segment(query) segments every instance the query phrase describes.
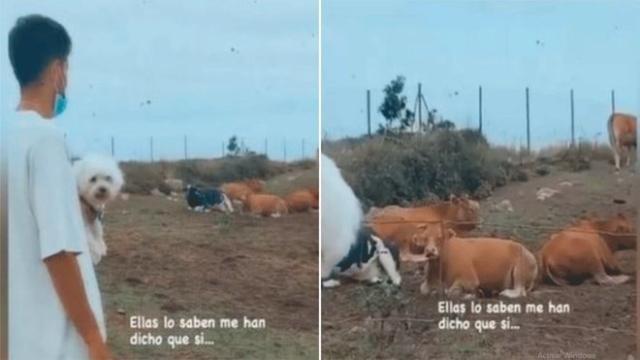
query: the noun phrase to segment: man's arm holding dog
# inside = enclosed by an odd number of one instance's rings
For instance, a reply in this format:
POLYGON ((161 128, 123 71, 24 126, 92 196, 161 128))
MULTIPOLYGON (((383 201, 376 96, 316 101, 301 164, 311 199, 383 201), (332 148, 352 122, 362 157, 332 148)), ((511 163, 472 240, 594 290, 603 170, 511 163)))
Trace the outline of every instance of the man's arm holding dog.
POLYGON ((30 151, 30 180, 31 204, 39 230, 41 257, 49 273, 57 295, 65 312, 88 348, 91 360, 108 359, 109 355, 101 335, 98 324, 89 302, 86 287, 77 257, 87 247, 83 243, 86 239, 77 196, 76 184, 67 157, 63 138, 59 134, 42 139, 38 146, 30 151))
POLYGON ((89 304, 78 264, 76 258, 76 254, 63 251, 46 258, 44 261, 52 280, 54 286, 65 311, 88 347, 91 359, 111 359, 106 346, 103 341, 96 321, 89 304))

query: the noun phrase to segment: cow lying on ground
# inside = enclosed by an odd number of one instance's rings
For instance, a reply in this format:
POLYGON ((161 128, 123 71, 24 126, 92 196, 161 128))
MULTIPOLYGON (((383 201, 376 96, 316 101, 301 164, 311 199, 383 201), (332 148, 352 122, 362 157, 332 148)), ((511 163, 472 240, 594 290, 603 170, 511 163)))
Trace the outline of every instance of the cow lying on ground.
POLYGON ((628 281, 630 277, 622 274, 613 253, 619 250, 636 248, 636 234, 630 222, 622 213, 607 220, 592 219, 584 219, 562 231, 552 235, 548 241, 544 244, 538 255, 541 272, 545 280, 549 280, 558 285, 577 284, 591 278, 598 284, 607 285, 620 284, 628 281))
POLYGON ((477 295, 490 296, 497 294, 512 298, 524 296, 534 288, 538 274, 538 267, 534 255, 521 244, 511 240, 495 238, 467 238, 457 237, 454 231, 446 228, 443 224, 428 224, 420 227, 421 231, 412 238, 411 250, 414 254, 423 256, 427 261, 425 268, 426 277, 420 288, 421 293, 428 294, 444 286, 446 296, 455 296, 464 295, 472 298, 477 295))
POLYGON ((617 170, 620 170, 620 161, 622 156, 626 156, 626 166, 630 165, 632 154, 635 153, 637 145, 636 138, 637 137, 636 130, 637 118, 633 115, 618 113, 614 113, 609 117, 607 126, 610 143, 614 156, 615 166, 617 170))
POLYGON ((189 208, 194 211, 203 212, 211 209, 215 209, 224 212, 233 212, 233 207, 230 200, 224 193, 217 189, 199 189, 191 185, 187 186, 186 198, 189 208))
POLYGON ((405 261, 425 261, 420 257, 415 257, 408 250, 408 245, 411 241, 414 234, 420 231, 419 227, 426 223, 438 223, 443 221, 457 231, 462 232, 468 231, 474 228, 478 220, 479 204, 471 199, 452 196, 449 201, 437 203, 432 205, 412 208, 404 208, 397 206, 389 206, 381 209, 373 208, 367 216, 367 221, 376 233, 381 237, 396 244, 400 247, 401 259, 405 261))
POLYGON ((259 193, 263 191, 264 183, 263 181, 255 179, 250 179, 242 181, 225 183, 221 186, 222 191, 225 193, 232 202, 238 205, 244 204, 250 194, 259 193))
MULTIPOLYGON (((359 281, 365 281, 371 283, 378 283, 382 281, 383 275, 382 270, 394 285, 400 285, 401 277, 399 270, 400 263, 399 259, 397 246, 384 241, 372 233, 370 229, 363 227, 357 233, 356 241, 351 247, 347 254, 336 266, 335 271, 336 275, 350 277, 359 281)), ((330 286, 336 286, 340 284, 339 281, 334 279, 330 286)))
POLYGON ((246 208, 249 213, 256 215, 275 217, 279 217, 288 213, 287 205, 283 199, 273 194, 252 194, 254 193, 248 195, 246 202, 246 208))
POLYGON ((286 196, 285 199, 288 208, 290 212, 306 212, 318 208, 318 199, 314 195, 312 191, 308 189, 304 189, 302 190, 298 190, 291 193, 286 196))

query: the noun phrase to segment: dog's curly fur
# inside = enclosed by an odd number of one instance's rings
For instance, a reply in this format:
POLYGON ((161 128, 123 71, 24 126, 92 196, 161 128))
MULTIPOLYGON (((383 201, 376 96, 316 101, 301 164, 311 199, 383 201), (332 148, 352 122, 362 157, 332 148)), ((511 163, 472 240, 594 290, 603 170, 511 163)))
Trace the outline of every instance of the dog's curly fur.
POLYGON ((116 198, 120 191, 124 183, 124 178, 122 173, 116 162, 113 158, 95 154, 85 156, 73 164, 73 168, 82 207, 82 211, 86 229, 90 253, 93 263, 96 264, 100 261, 102 256, 106 255, 107 249, 103 238, 102 217, 106 204, 116 198))

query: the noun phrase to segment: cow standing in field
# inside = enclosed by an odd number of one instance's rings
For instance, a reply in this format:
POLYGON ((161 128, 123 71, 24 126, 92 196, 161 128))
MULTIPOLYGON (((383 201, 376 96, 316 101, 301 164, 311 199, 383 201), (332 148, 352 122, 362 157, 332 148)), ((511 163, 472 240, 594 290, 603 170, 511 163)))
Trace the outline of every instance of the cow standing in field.
POLYGON ((637 138, 636 127, 637 119, 634 115, 619 113, 613 113, 609 118, 607 127, 610 143, 614 156, 616 170, 620 170, 620 162, 622 156, 626 156, 626 166, 630 165, 632 155, 636 150, 637 144, 636 140, 637 138))

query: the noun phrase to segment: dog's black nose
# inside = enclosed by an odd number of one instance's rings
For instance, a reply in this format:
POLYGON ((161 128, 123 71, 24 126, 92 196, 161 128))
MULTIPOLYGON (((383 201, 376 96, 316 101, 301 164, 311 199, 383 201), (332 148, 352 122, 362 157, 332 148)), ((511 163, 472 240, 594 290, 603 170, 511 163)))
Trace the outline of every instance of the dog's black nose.
POLYGON ((105 187, 101 187, 98 189, 99 193, 103 194, 107 192, 107 189, 105 187))

